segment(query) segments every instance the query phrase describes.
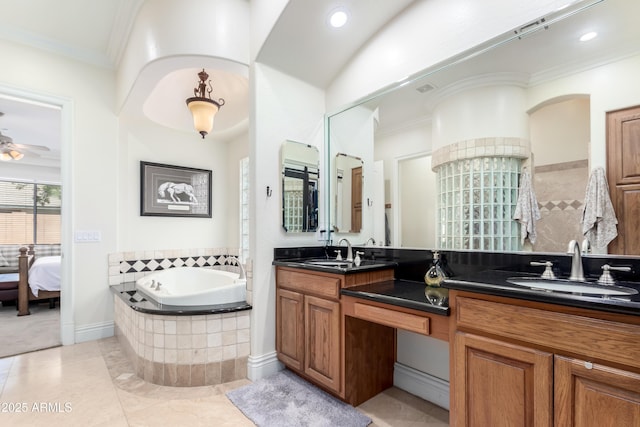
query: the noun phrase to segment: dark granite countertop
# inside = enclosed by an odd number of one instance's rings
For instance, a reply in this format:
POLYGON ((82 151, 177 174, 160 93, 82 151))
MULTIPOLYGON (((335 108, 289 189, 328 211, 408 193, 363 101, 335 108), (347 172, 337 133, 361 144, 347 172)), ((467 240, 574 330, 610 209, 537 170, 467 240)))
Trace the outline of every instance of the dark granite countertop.
MULTIPOLYGON (((511 271, 491 270, 484 271, 447 279, 443 282, 442 286, 449 289, 468 291, 486 294, 568 306, 598 310, 616 313, 634 315, 640 315, 640 293, 628 296, 613 296, 607 297, 568 293, 551 292, 512 285, 506 279, 516 277, 539 277, 539 276, 511 271)), ((633 288, 640 291, 640 283, 619 281, 617 285, 633 288)))
POLYGON ((411 281, 399 280, 392 280, 388 281, 380 282, 341 289, 341 294, 364 299, 422 311, 447 316, 449 315, 448 300, 448 290, 443 288, 436 288, 428 287, 423 283, 411 281))
POLYGON ((135 282, 127 282, 122 284, 110 286, 112 292, 117 295, 134 310, 144 313, 162 315, 175 315, 180 316, 191 315, 214 314, 225 313, 248 310, 252 309, 252 306, 243 301, 235 303, 200 306, 175 306, 157 303, 136 290, 135 282))
MULTIPOLYGON (((322 272, 340 274, 349 274, 367 271, 383 270, 384 269, 395 268, 398 264, 392 261, 378 260, 363 260, 359 266, 357 266, 353 263, 349 263, 345 261, 341 261, 348 265, 344 267, 322 265, 309 263, 310 259, 306 258, 295 258, 291 259, 281 259, 272 261, 272 265, 290 267, 322 272)), ((333 259, 326 259, 314 258, 315 261, 326 261, 333 262, 337 260, 333 259)))

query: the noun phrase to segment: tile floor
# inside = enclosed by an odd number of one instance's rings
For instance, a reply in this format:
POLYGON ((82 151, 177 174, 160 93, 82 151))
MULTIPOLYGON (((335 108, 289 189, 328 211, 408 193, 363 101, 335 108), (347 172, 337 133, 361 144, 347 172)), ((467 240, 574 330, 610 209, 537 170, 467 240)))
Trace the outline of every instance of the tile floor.
MULTIPOLYGON (((225 396, 226 391, 247 384, 248 379, 216 386, 181 388, 160 386, 147 383, 132 374, 132 368, 114 337, 101 340, 55 348, 0 359, 0 426, 103 426, 107 427, 130 426, 254 426, 225 396)), ((438 407, 396 388, 392 388, 357 407, 372 419, 374 427, 448 426, 448 412, 438 407)))

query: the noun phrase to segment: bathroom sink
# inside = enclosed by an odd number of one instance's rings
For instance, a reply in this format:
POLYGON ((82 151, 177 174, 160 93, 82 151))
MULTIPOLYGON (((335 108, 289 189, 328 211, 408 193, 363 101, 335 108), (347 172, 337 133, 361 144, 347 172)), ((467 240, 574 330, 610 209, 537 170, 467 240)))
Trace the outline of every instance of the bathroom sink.
POLYGON ((342 260, 307 260, 303 263, 318 266, 330 267, 335 268, 346 268, 351 267, 352 263, 342 260))
POLYGON ((529 288, 535 290, 543 290, 549 292, 569 293, 586 295, 603 296, 626 296, 638 294, 638 290, 629 287, 602 285, 595 283, 578 282, 559 279, 547 279, 527 277, 513 277, 506 280, 511 284, 529 288))

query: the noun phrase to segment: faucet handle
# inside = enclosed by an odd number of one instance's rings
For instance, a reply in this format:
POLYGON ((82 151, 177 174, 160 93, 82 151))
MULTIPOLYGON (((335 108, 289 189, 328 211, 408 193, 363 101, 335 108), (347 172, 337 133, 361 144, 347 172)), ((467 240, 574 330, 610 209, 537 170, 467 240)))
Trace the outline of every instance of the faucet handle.
POLYGON ((339 250, 335 250, 336 255, 336 259, 337 261, 341 261, 343 259, 341 253, 341 251, 339 250))
POLYGON ((627 266, 615 267, 617 266, 611 266, 605 263, 602 267, 603 272, 599 279, 598 278, 598 283, 602 285, 615 285, 615 281, 611 274, 610 275, 610 270, 623 271, 631 271, 631 267, 627 266))
POLYGON ((530 264, 532 266, 545 266, 545 269, 541 276, 541 278, 548 279, 556 279, 556 277, 552 269, 553 263, 549 261, 542 261, 538 262, 534 261, 531 261, 530 264))

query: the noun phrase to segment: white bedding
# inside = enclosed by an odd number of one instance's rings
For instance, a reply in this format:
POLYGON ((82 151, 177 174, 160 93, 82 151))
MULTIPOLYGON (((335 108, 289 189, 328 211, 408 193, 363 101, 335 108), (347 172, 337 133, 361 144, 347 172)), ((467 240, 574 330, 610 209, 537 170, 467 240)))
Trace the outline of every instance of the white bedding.
POLYGON ((28 282, 33 294, 37 297, 39 290, 54 291, 60 291, 60 276, 61 256, 48 256, 36 258, 29 270, 28 282))

